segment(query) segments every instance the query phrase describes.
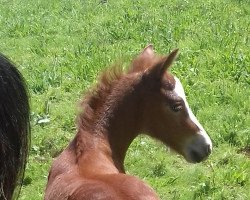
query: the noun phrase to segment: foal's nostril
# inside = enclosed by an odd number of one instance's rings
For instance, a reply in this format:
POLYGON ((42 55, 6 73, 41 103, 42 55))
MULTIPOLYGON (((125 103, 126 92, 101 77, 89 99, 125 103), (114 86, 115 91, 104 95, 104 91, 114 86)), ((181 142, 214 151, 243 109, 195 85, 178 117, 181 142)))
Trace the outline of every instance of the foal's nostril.
POLYGON ((206 148, 206 151, 207 155, 211 154, 211 146, 208 144, 206 148))

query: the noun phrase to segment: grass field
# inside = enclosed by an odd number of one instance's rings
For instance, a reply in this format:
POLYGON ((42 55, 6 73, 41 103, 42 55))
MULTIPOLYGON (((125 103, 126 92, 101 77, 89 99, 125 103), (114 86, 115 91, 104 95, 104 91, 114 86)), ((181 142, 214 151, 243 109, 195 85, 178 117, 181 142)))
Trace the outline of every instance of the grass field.
POLYGON ((181 79, 186 91, 190 106, 213 140, 214 149, 210 158, 202 164, 189 164, 181 157, 172 153, 161 144, 147 137, 139 137, 132 144, 126 157, 126 169, 129 174, 134 174, 149 183, 159 194, 162 199, 225 199, 250 200, 250 55, 250 0, 171 0, 161 0, 157 1, 137 0, 82 1, 50 0, 0 0, 0 51, 8 56, 16 63, 28 82, 31 100, 32 114, 32 142, 29 160, 23 187, 20 196, 20 200, 38 200, 43 198, 48 172, 53 158, 65 147, 75 134, 75 118, 77 111, 77 104, 87 89, 94 83, 99 72, 106 67, 118 60, 127 63, 147 44, 152 43, 158 53, 168 53, 170 49, 180 48, 180 56, 171 71, 181 79))

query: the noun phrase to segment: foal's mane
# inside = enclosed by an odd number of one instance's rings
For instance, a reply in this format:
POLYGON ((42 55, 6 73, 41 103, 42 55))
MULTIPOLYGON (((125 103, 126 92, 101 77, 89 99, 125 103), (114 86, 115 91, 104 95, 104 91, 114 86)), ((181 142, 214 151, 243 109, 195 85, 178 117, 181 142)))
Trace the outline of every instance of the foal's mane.
POLYGON ((98 114, 99 109, 103 106, 106 101, 108 97, 111 93, 116 83, 125 76, 125 73, 122 67, 122 65, 115 65, 110 68, 106 69, 101 75, 97 84, 95 87, 88 91, 83 100, 80 104, 82 111, 79 116, 78 119, 78 126, 82 128, 84 130, 91 130, 93 129, 92 125, 98 114))

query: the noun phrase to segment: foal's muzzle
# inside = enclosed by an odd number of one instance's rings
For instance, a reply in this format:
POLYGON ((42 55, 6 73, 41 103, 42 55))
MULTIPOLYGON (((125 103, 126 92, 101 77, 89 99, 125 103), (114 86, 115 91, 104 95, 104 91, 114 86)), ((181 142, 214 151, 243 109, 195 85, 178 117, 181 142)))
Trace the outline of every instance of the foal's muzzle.
POLYGON ((211 153, 212 149, 212 143, 209 137, 204 136, 204 134, 197 134, 186 146, 184 153, 184 156, 187 161, 193 163, 198 163, 204 160, 206 160, 211 153))
POLYGON ((196 163, 198 163, 204 160, 210 155, 211 151, 210 147, 208 144, 207 146, 203 148, 203 149, 199 151, 195 150, 195 149, 190 151, 190 156, 191 162, 196 163))

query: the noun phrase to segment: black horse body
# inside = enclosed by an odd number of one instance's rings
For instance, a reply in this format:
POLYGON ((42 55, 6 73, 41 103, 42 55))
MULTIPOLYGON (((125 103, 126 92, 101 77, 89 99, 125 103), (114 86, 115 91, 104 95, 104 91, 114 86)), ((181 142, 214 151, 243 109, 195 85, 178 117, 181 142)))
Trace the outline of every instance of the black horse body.
POLYGON ((18 196, 20 190, 20 186, 22 182, 27 158, 30 141, 30 127, 29 116, 30 110, 29 105, 29 101, 25 82, 22 76, 11 61, 1 54, 0 55, 0 200, 10 200, 18 196), (18 188, 15 190, 16 186, 18 188))

